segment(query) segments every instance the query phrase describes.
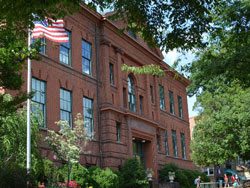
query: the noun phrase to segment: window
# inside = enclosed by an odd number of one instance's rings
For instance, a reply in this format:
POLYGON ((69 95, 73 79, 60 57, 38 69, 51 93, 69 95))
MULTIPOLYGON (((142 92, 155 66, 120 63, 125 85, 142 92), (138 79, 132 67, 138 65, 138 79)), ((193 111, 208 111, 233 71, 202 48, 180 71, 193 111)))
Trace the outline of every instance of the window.
POLYGON ((161 110, 165 110, 165 102, 164 91, 164 87, 161 85, 159 85, 159 89, 160 99, 160 108, 161 110))
POLYGON ((86 74, 91 75, 92 73, 91 57, 92 53, 91 50, 92 48, 91 43, 88 42, 84 40, 82 40, 82 72, 86 74))
POLYGON ((161 146, 160 141, 161 143, 160 135, 157 135, 156 139, 157 137, 157 149, 159 153, 161 150, 161 146))
POLYGON ((169 155, 169 151, 168 138, 168 134, 166 129, 165 131, 164 137, 164 141, 165 151, 166 155, 169 155))
POLYGON ((176 131, 174 130, 172 130, 172 138, 173 150, 174 154, 173 152, 174 156, 174 157, 178 157, 178 153, 177 142, 176 131))
POLYGON ((150 92, 151 98, 151 102, 154 103, 154 96, 153 87, 154 86, 150 85, 150 92))
POLYGON ((183 118, 183 112, 182 101, 182 97, 178 96, 178 105, 179 117, 182 118, 183 118))
POLYGON ((121 123, 120 122, 116 122, 116 141, 120 143, 121 141, 121 123))
POLYGON ((35 39, 33 37, 32 42, 33 43, 38 40, 40 40, 40 41, 41 45, 40 43, 39 53, 44 54, 46 54, 46 38, 43 38, 35 39))
POLYGON ((128 76, 128 81, 127 79, 128 83, 128 99, 129 109, 134 112, 136 112, 136 103, 135 90, 134 81, 132 77, 130 76, 128 76))
POLYGON ((72 126, 72 105, 71 92, 67 90, 61 88, 60 91, 60 119, 68 122, 69 126, 72 126))
POLYGON ((143 114, 143 96, 140 95, 139 97, 140 107, 140 114, 143 114))
POLYGON ((84 120, 84 124, 86 131, 87 135, 89 138, 93 138, 94 134, 94 130, 93 117, 93 100, 85 97, 83 99, 83 106, 84 104, 83 108, 84 120))
POLYGON ((133 156, 138 159, 140 160, 140 163, 141 161, 143 165, 144 165, 146 161, 145 162, 144 151, 144 143, 142 143, 142 142, 138 140, 134 140, 133 143, 133 156))
POLYGON ((185 159, 186 159, 186 149, 185 138, 185 134, 183 133, 181 133, 181 142, 182 154, 182 158, 185 159))
POLYGON ((169 91, 169 99, 170 109, 170 113, 175 114, 174 105, 174 99, 173 92, 171 91, 169 91))
POLYGON ((123 87, 123 107, 126 108, 127 108, 127 93, 126 88, 123 87))
POLYGON ((61 43, 60 48, 60 56, 59 54, 60 63, 70 66, 71 66, 71 32, 69 31, 67 31, 67 33, 69 37, 69 41, 65 43, 61 43))
POLYGON ((111 62, 109 65, 110 77, 110 84, 113 85, 114 85, 114 66, 111 62))
POLYGON ((31 110, 33 114, 36 118, 38 122, 39 126, 39 127, 44 128, 46 127, 46 121, 45 123, 46 117, 46 83, 43 81, 39 80, 35 78, 32 78, 32 91, 34 92, 34 96, 32 97, 31 110))

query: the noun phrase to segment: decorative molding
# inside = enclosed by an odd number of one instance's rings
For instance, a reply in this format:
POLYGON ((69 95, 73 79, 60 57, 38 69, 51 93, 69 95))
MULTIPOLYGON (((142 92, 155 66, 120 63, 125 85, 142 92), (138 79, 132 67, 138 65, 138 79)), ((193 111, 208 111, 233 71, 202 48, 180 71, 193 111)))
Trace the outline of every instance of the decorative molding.
POLYGON ((106 45, 110 47, 111 47, 111 42, 108 40, 104 38, 102 38, 100 42, 101 45, 106 45))

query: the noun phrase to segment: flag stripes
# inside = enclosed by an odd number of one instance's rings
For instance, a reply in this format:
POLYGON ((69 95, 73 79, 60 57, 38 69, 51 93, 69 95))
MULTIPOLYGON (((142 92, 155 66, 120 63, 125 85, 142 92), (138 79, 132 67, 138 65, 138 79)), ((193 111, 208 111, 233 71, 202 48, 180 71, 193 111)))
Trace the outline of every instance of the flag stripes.
POLYGON ((69 38, 67 33, 65 29, 64 28, 64 24, 63 20, 56 20, 58 21, 51 20, 50 19, 51 23, 48 23, 48 20, 44 20, 46 21, 37 21, 33 24, 35 24, 35 26, 32 32, 32 37, 35 38, 42 38, 44 37, 54 42, 56 42, 63 43, 68 42, 69 38))

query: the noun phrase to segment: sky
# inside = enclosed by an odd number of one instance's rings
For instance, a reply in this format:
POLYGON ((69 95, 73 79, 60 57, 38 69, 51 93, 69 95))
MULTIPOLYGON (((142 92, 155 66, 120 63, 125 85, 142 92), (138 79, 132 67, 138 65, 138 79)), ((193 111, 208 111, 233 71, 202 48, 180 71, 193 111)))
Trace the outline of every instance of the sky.
MULTIPOLYGON (((176 49, 173 50, 167 53, 163 52, 164 57, 164 61, 171 66, 179 57, 181 60, 180 64, 184 64, 189 62, 193 60, 194 58, 194 54, 192 52, 188 52, 185 56, 178 52, 177 51, 176 49)), ((198 115, 198 112, 193 110, 193 107, 196 100, 196 97, 194 96, 192 97, 188 97, 188 107, 189 117, 192 117, 198 115)))

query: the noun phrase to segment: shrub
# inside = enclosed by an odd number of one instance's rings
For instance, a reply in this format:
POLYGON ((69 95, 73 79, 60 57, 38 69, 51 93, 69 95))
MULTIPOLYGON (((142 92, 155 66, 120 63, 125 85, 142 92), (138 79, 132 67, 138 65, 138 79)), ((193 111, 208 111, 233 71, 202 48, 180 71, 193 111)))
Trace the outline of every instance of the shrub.
POLYGON ((169 181, 168 174, 170 172, 175 172, 175 181, 180 183, 180 187, 191 188, 195 187, 194 184, 194 180, 199 176, 201 176, 201 181, 204 182, 208 182, 209 180, 209 179, 205 174, 200 172, 196 170, 192 170, 182 169, 177 166, 178 165, 172 164, 166 164, 159 172, 159 178, 161 182, 167 182, 169 181))
POLYGON ((89 185, 92 183, 94 187, 105 188, 117 188, 118 186, 118 175, 114 173, 111 169, 107 168, 105 169, 101 169, 97 167, 94 167, 89 170, 89 172, 90 178, 92 179, 89 185), (94 186, 95 185, 97 186, 94 186))
POLYGON ((120 171, 119 180, 120 178, 120 186, 118 187, 125 188, 143 188, 148 187, 148 182, 145 169, 144 168, 138 159, 134 158, 135 159, 128 159, 122 167, 120 171))

